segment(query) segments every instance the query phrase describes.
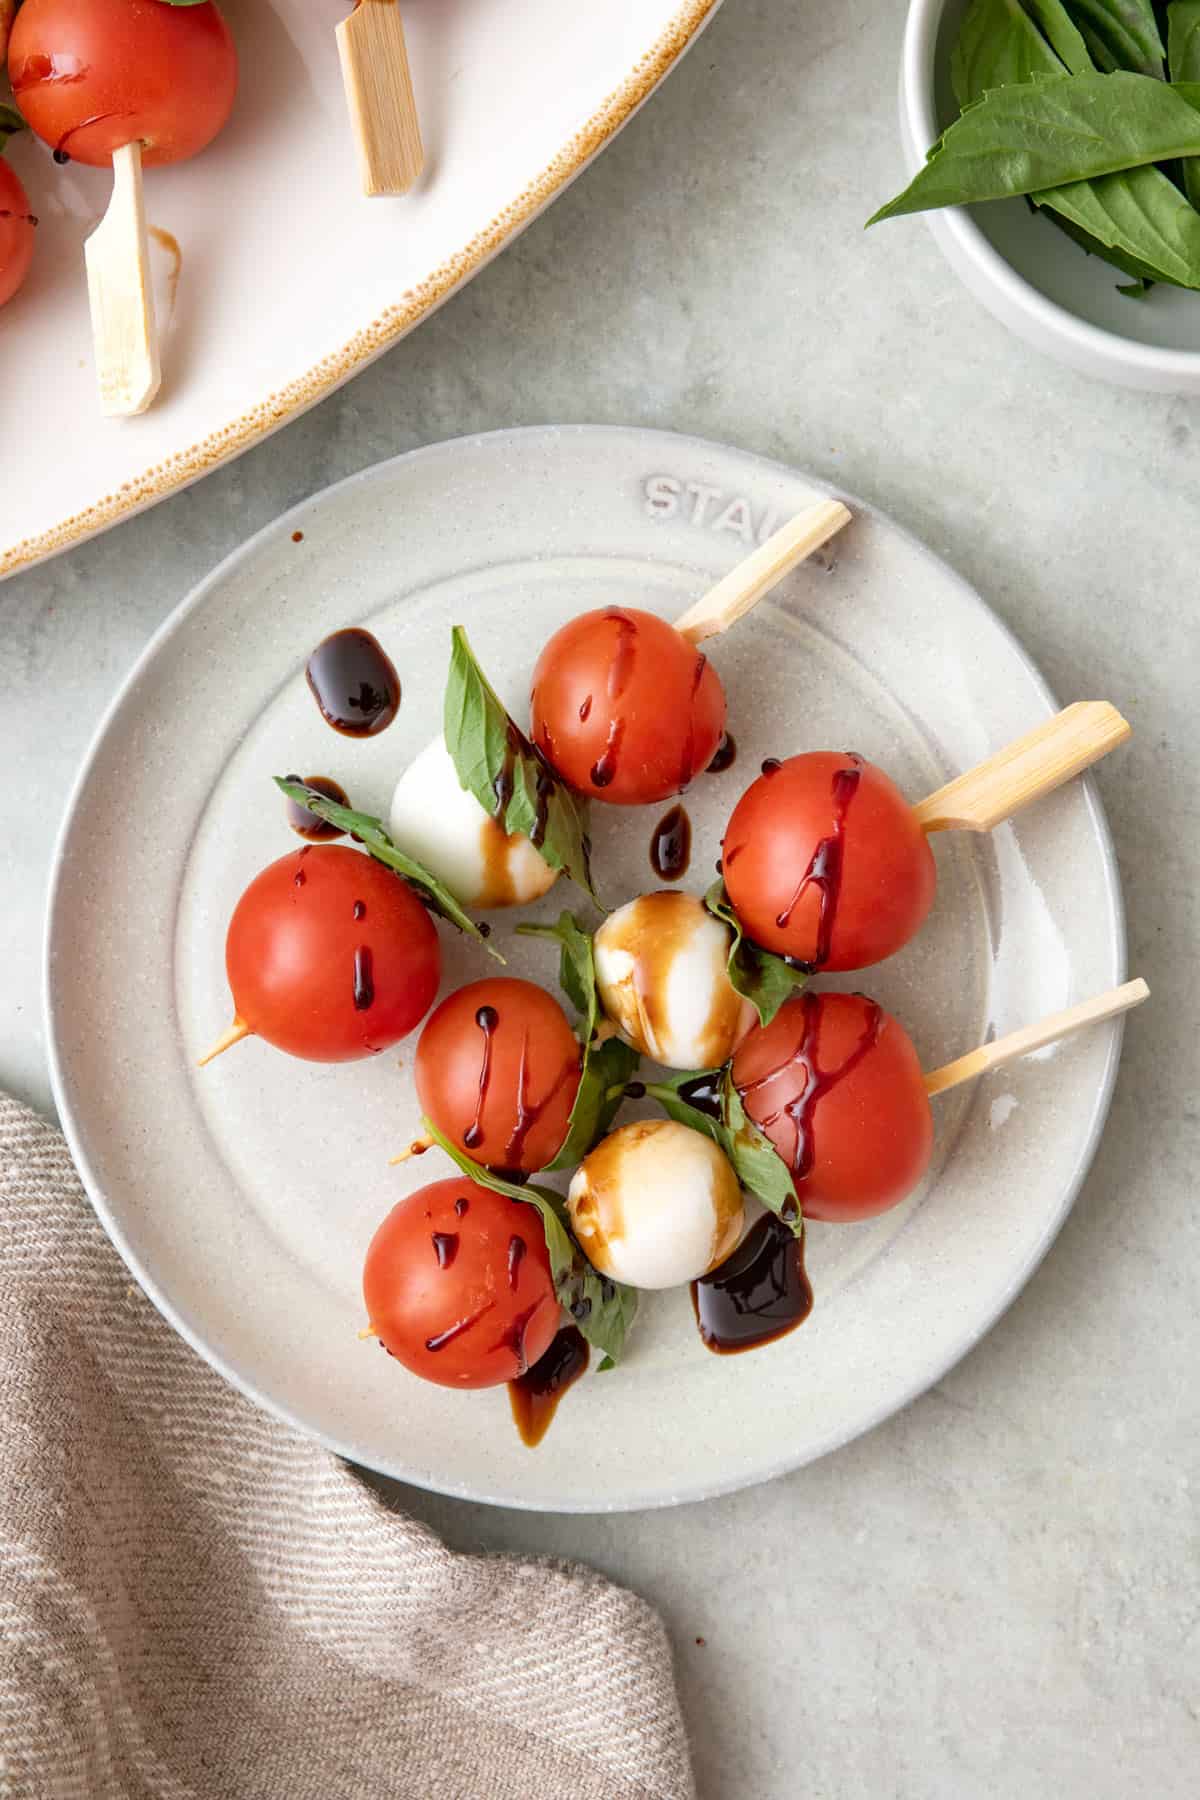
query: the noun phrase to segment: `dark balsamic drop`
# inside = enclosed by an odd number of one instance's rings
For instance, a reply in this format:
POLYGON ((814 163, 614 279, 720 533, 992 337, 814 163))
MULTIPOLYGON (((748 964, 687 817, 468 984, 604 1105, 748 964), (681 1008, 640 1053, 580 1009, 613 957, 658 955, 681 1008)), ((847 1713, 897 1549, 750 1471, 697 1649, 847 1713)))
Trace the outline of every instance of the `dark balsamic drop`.
POLYGON ((768 756, 761 764, 761 773, 764 778, 769 778, 775 775, 782 766, 781 759, 768 756))
POLYGON ((643 1098, 646 1092, 646 1087, 644 1083, 638 1080, 627 1082, 624 1092, 624 1098, 631 1100, 635 1100, 643 1098))
POLYGON ((812 1311, 813 1295, 804 1266, 803 1243, 787 1225, 773 1215, 766 1215, 755 1225, 735 1251, 716 1271, 691 1284, 692 1299, 700 1335, 707 1348, 719 1354, 738 1353, 778 1338, 800 1325, 812 1311))
POLYGON ((454 1261, 459 1247, 459 1237, 457 1233, 443 1232, 432 1232, 431 1238, 438 1266, 442 1269, 448 1269, 454 1261))
POLYGON ((580 1332, 572 1326, 561 1329, 539 1361, 519 1377, 508 1384, 511 1408, 519 1434, 526 1446, 535 1447, 544 1437, 564 1393, 587 1370, 589 1358, 588 1345, 580 1332))
POLYGON ((722 1119, 722 1072, 718 1070, 703 1073, 684 1083, 678 1089, 679 1098, 697 1110, 717 1120, 722 1119))
POLYGON ((817 890, 819 905, 815 954, 808 968, 813 971, 823 966, 830 956, 842 881, 846 816, 861 782, 862 759, 854 753, 846 753, 851 766, 835 772, 832 783, 832 830, 817 842, 810 860, 789 900, 775 920, 780 931, 788 927, 794 909, 810 885, 817 890))
POLYGON ((468 1197, 464 1196, 459 1196, 454 1203, 454 1209, 457 1216, 462 1217, 468 1212, 470 1203, 468 1197))
POLYGON ((327 724, 345 735, 364 737, 377 735, 393 721, 400 706, 401 686, 395 667, 373 634, 360 628, 346 628, 324 639, 311 654, 306 669, 308 685, 327 724))
POLYGON ((594 787, 602 790, 611 784, 617 773, 619 751, 624 732, 625 722, 623 717, 617 716, 610 722, 605 748, 601 756, 593 765, 589 773, 590 782, 594 787))
POLYGON ((354 921, 359 922, 365 918, 366 914, 366 903, 360 899, 353 902, 352 915, 354 921))
POLYGON ((543 1303, 540 1297, 523 1312, 517 1315, 505 1329, 497 1340, 494 1349, 511 1349, 517 1358, 518 1375, 515 1379, 519 1379, 527 1373, 529 1366, 525 1348, 525 1335, 528 1325, 543 1303))
POLYGON ((52 158, 55 163, 60 166, 66 166, 71 162, 71 158, 68 152, 60 146, 52 150, 52 158))
POLYGON ((520 1265, 526 1254, 527 1247, 524 1238, 514 1233, 510 1238, 507 1256, 507 1272, 510 1289, 515 1291, 517 1284, 520 1265))
POLYGON ((725 732, 707 768, 707 773, 715 775, 723 772, 732 767, 736 759, 737 751, 736 743, 732 735, 725 732))
MULTIPOLYGON (((345 835, 342 829, 321 819, 307 808, 289 797, 285 801, 287 824, 299 835, 312 842, 335 839, 345 835)), ((297 782, 303 779, 305 785, 312 788, 337 804, 345 806, 349 804, 348 797, 343 788, 333 779, 318 775, 303 777, 288 775, 287 780, 297 782)))
POLYGON ((369 947, 364 945, 356 948, 354 956, 353 999, 355 1011, 368 1011, 375 1001, 372 952, 369 947))
POLYGON ((677 881, 686 873, 690 859, 692 831, 689 815, 682 805, 676 804, 665 814, 656 827, 651 841, 650 856, 651 865, 656 875, 663 881, 677 881))
POLYGON ((484 1134, 482 1119, 490 1082, 493 1035, 499 1023, 498 1011, 488 1004, 479 1008, 475 1016, 475 1023, 483 1034, 484 1042, 479 1081, 476 1111, 474 1119, 463 1135, 464 1147, 475 1150, 482 1143, 484 1134))

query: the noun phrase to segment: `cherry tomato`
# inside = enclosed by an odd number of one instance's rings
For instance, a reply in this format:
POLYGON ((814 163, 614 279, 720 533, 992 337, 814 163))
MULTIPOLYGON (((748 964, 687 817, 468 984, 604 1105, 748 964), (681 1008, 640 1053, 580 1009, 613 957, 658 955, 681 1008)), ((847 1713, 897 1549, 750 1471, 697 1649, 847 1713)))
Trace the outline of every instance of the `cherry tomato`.
POLYGON ((732 1076, 747 1112, 788 1164, 804 1215, 815 1220, 849 1222, 872 1216, 897 1204, 918 1184, 930 1161, 933 1137, 932 1117, 915 1048, 897 1020, 864 995, 805 992, 785 1002, 769 1025, 752 1030, 733 1059, 732 1076))
POLYGON ((733 812, 722 843, 722 868, 727 892, 748 936, 758 945, 817 969, 840 970, 858 969, 893 954, 915 934, 931 909, 936 887, 935 861, 908 801, 884 772, 854 753, 813 752, 763 764, 764 773, 746 790, 733 812))
POLYGON ((608 608, 582 614, 555 633, 544 648, 534 671, 531 705, 533 741, 558 773, 580 792, 605 802, 625 805, 657 802, 683 789, 712 760, 725 730, 726 700, 720 679, 706 657, 663 620, 652 614, 625 608, 608 608))
POLYGON ((16 0, 0 0, 0 60, 6 55, 8 41, 15 10, 16 0))
POLYGON ((146 166, 182 161, 203 149, 226 123, 237 88, 237 56, 229 30, 213 3, 178 6, 159 0, 25 0, 12 28, 7 65, 16 102, 33 130, 57 151, 83 164, 107 166, 115 149, 138 139, 146 166))
POLYGON ((312 1061, 335 1062, 360 1059, 389 1047, 413 1029, 434 1001, 440 974, 440 950, 435 929, 422 903, 400 878, 365 854, 343 845, 305 846, 269 865, 249 884, 233 913, 227 936, 226 967, 238 1019, 258 1035, 290 1054, 312 1061))
POLYGON ((500 1169, 531 1173, 547 1167, 563 1144, 581 1073, 582 1051, 561 1007, 548 993, 526 980, 490 977, 467 985, 448 996, 427 1021, 416 1048, 415 1079, 422 1110, 447 1137, 463 1145, 477 1162, 500 1169))
POLYGON ((6 161, 0 156, 0 307, 12 298, 24 281, 32 259, 36 221, 31 209, 22 183, 6 161))
POLYGON ((460 1177, 430 1183, 397 1204, 376 1231, 367 1252, 362 1288, 370 1323, 385 1347, 413 1373, 445 1386, 475 1389, 515 1379, 544 1354, 557 1332, 560 1315, 541 1223, 534 1209, 460 1177))

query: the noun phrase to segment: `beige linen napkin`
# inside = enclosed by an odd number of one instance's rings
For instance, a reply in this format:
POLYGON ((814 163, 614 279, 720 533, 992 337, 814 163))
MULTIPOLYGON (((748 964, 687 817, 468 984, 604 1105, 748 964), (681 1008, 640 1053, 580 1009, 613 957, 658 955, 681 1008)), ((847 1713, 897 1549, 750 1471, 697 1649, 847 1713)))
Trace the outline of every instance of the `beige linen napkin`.
POLYGON ((15 1800, 224 1800, 386 1800, 641 1800, 685 1800, 693 1791, 666 1636, 649 1606, 590 1571, 558 1563, 451 1554, 424 1526, 391 1512, 346 1466, 252 1407, 174 1335, 129 1277, 86 1203, 61 1136, 0 1094, 0 1793, 15 1800))

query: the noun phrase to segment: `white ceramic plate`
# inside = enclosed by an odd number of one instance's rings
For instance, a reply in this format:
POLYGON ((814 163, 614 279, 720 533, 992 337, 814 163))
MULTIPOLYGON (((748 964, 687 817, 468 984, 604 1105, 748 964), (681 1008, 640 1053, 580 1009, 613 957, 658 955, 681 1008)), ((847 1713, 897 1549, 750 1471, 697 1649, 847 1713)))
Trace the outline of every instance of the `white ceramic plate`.
MULTIPOLYGON (((101 1218, 139 1279, 189 1341, 255 1399, 358 1461, 433 1489, 555 1511, 642 1507, 701 1497, 768 1477, 846 1442, 937 1379, 1013 1298, 1059 1228, 1092 1154, 1107 1106, 1120 1035, 1107 1027, 938 1101, 936 1165, 921 1195, 871 1225, 812 1228, 809 1260, 818 1306, 803 1329, 746 1357, 716 1358, 699 1344, 686 1290, 647 1297, 626 1364, 573 1389, 536 1452, 517 1440, 504 1390, 463 1395, 425 1385, 358 1338, 361 1257, 376 1223, 401 1194, 449 1171, 435 1156, 389 1171, 415 1120, 411 1043, 366 1064, 324 1067, 294 1062, 251 1040, 199 1073, 193 1059, 230 1017, 222 944, 231 906, 253 872, 295 844, 269 776, 295 768, 334 775, 365 808, 384 813, 396 773, 437 726, 451 623, 466 622, 480 658, 516 712, 546 634, 579 609, 615 601, 676 613, 818 486, 782 466, 687 438, 628 429, 516 431, 424 449, 351 479, 284 517, 224 563, 157 634, 102 725, 71 801, 56 864, 48 927, 47 1012, 56 1094, 74 1151, 101 1218), (397 723, 365 744, 336 737, 320 719, 302 677, 307 652, 329 630, 360 621, 382 636, 406 684, 397 723)), ((864 508, 839 540, 832 570, 806 565, 715 648, 740 752, 732 771, 696 782, 687 802, 697 831, 691 886, 707 885, 726 813, 765 754, 847 744, 886 764, 915 799, 1045 716, 1053 704, 1038 673, 973 591, 893 524, 864 508)), ((1123 977, 1123 924, 1111 847, 1093 789, 1074 783, 987 840, 939 835, 940 902, 919 939, 886 964, 855 979, 905 1020, 928 1066, 1123 977)), ((595 808, 596 868, 616 901, 652 885, 646 848, 659 811, 595 808)), ((513 970, 553 982, 554 956, 504 932, 513 970)), ((446 988, 491 965, 446 930, 446 988)), ((535 912, 552 916, 571 899, 562 884, 535 912)))
POLYGON ((176 238, 184 253, 176 300, 170 300, 172 257, 154 245, 159 314, 164 326, 164 384, 155 406, 139 420, 104 420, 97 409, 81 243, 107 204, 111 180, 103 170, 53 167, 47 150, 23 133, 8 150, 41 220, 35 264, 25 287, 0 318, 0 374, 8 417, 23 421, 20 455, 7 457, 0 492, 0 577, 84 538, 204 475, 316 402, 405 334, 519 233, 615 135, 703 28, 720 1, 716 0, 404 0, 405 28, 428 160, 419 189, 402 199, 363 198, 347 123, 333 30, 348 0, 222 0, 240 53, 241 89, 231 122, 209 150, 189 164, 147 172, 149 219, 176 238))

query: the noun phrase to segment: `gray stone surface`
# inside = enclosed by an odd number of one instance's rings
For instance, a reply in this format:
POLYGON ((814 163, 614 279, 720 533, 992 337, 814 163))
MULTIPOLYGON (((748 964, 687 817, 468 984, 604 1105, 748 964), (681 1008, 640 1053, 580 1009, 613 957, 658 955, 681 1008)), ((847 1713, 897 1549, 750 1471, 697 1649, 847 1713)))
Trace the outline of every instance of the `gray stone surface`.
POLYGON ((41 913, 53 837, 73 769, 110 694, 155 625, 220 556, 289 503, 377 458, 441 437, 525 421, 640 421, 736 442, 802 465, 881 504, 975 582, 1020 636, 1064 699, 1111 695, 1134 720, 1136 741, 1099 774, 1127 886, 1132 970, 1149 978, 1155 1000, 1131 1019, 1115 1106, 1101 1153, 1065 1231, 1030 1287, 980 1347, 921 1402, 839 1455, 768 1487, 670 1514, 588 1519, 509 1514, 406 1491, 401 1498, 457 1545, 539 1550, 585 1559, 650 1596, 672 1628, 703 1800, 1052 1795, 1074 1800, 1194 1794, 1197 1763, 1196 1051, 1198 653, 1193 601, 1200 514, 1197 404, 1103 388, 1029 354, 955 285, 918 220, 863 235, 860 221, 900 183, 893 95, 903 7, 862 0, 730 0, 692 56, 613 148, 523 240, 426 326, 330 401, 222 473, 107 536, 0 588, 0 843, 0 1083, 48 1108, 37 994, 41 913))

